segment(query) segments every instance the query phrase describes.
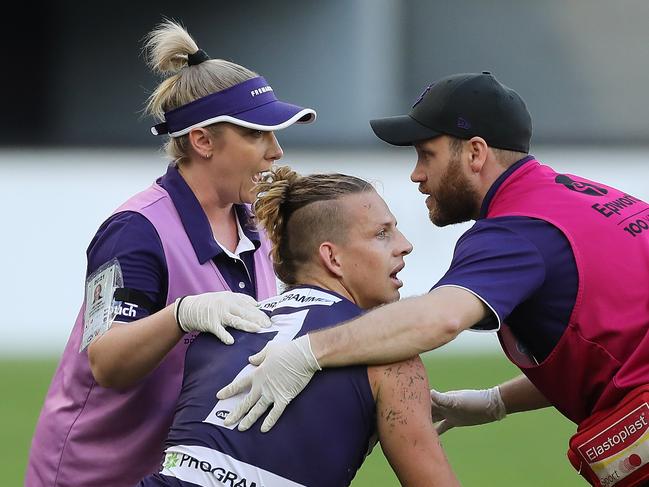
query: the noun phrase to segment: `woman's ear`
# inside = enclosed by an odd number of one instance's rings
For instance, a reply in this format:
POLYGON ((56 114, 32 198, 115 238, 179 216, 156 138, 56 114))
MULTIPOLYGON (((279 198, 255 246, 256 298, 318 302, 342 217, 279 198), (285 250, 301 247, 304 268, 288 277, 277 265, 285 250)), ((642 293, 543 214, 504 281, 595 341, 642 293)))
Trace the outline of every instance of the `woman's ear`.
POLYGON ((193 152, 203 159, 210 159, 214 152, 214 143, 210 132, 204 128, 197 128, 190 131, 188 135, 190 145, 193 152))

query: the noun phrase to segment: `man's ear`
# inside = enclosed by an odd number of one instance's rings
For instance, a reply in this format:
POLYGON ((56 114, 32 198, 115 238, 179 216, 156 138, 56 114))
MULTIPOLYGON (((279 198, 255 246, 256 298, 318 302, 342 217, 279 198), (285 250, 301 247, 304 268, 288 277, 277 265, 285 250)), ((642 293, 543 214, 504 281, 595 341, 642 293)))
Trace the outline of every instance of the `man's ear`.
POLYGON ((484 165, 487 159, 489 148, 485 140, 481 137, 475 136, 468 141, 468 148, 471 159, 469 164, 472 172, 475 173, 479 173, 484 165))
POLYGON ((339 247, 335 244, 331 242, 322 242, 319 247, 319 259, 324 268, 328 270, 333 275, 340 278, 343 274, 341 258, 341 253, 339 247))

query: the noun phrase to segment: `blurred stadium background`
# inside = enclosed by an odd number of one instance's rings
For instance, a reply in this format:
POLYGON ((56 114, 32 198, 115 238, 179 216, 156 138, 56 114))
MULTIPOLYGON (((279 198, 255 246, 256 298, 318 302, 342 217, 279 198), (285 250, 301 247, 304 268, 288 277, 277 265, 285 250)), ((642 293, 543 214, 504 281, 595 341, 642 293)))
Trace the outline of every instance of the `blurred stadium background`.
MULTIPOLYGON (((164 16, 183 21, 204 51, 254 69, 268 79, 280 97, 317 109, 318 120, 314 126, 294 127, 279 134, 287 163, 304 172, 336 170, 375 180, 415 248, 402 275, 405 282, 403 296, 423 293, 442 276, 452 255, 454 242, 468 226, 437 229, 427 223, 423 198, 407 180, 415 157, 411 149, 392 149, 374 138, 367 122, 374 117, 404 113, 428 83, 449 73, 488 70, 525 97, 534 120, 533 154, 558 169, 607 182, 643 199, 649 199, 647 95, 649 76, 648 32, 649 4, 643 0, 547 0, 540 2, 457 0, 453 2, 414 0, 360 0, 178 3, 160 0, 104 3, 52 2, 33 10, 28 4, 19 6, 14 28, 26 25, 3 77, 5 115, 0 121, 0 197, 5 235, 0 244, 3 277, 0 290, 7 299, 0 322, 0 432, 0 466, 4 485, 21 485, 32 432, 49 381, 82 300, 86 247, 99 224, 120 203, 164 172, 165 160, 158 150, 161 140, 149 135, 150 120, 140 117, 144 99, 157 83, 140 56, 141 38, 164 16)), ((551 410, 509 418, 498 424, 446 433, 442 441, 464 486, 582 485, 563 455, 573 426, 551 410)), ((455 343, 425 357, 432 384, 439 389, 489 386, 517 373, 501 354, 494 336, 466 333, 455 343)), ((387 486, 398 484, 377 447, 353 485, 387 486)))

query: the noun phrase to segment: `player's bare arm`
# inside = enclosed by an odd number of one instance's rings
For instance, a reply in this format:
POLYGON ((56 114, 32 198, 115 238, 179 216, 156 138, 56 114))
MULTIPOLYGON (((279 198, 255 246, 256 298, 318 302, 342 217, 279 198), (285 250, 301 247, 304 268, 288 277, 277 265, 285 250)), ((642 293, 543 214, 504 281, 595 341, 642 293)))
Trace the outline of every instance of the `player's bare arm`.
POLYGON ((428 393, 428 382, 425 369, 419 357, 405 361, 383 366, 368 367, 368 373, 377 404, 377 429, 383 451, 402 485, 407 486, 453 486, 460 485, 453 472, 440 443, 439 438, 430 420, 430 401, 428 393))

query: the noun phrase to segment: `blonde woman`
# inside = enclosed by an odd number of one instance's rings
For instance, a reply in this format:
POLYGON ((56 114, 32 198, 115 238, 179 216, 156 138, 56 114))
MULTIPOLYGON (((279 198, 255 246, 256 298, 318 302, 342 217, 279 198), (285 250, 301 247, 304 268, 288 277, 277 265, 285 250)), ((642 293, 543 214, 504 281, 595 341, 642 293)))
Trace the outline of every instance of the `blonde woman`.
POLYGON ((250 225, 248 204, 254 200, 253 186, 283 153, 273 133, 296 122, 308 123, 315 119, 315 111, 278 101, 271 86, 262 77, 240 65, 207 56, 181 26, 168 20, 149 34, 146 44, 149 64, 155 72, 166 76, 148 100, 147 112, 162 121, 152 128, 153 134, 169 136, 164 148, 172 161, 165 174, 150 187, 125 202, 101 226, 89 246, 86 288, 103 282, 103 299, 81 309, 50 387, 34 434, 26 479, 26 486, 130 485, 157 469, 181 384, 185 352, 197 332, 208 332, 228 345, 234 340, 225 327, 254 331, 270 324, 267 317, 256 308, 256 302, 277 294, 265 236, 250 225))

